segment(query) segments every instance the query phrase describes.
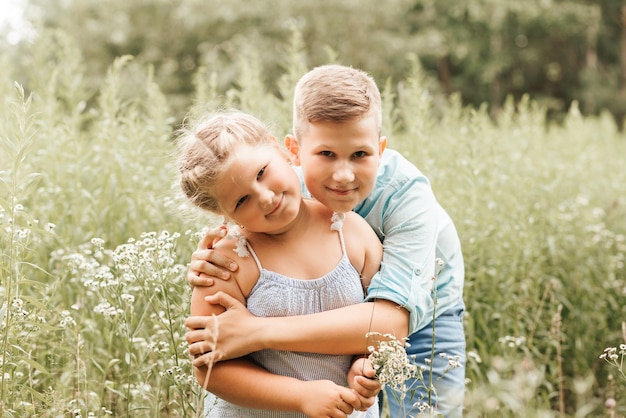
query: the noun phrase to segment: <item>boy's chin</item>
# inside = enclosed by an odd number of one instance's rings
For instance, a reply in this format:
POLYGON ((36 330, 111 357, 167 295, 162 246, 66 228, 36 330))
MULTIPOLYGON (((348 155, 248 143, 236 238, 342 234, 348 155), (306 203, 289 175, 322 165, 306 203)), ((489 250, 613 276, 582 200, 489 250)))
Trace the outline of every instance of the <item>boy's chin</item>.
POLYGON ((358 202, 348 201, 319 201, 334 212, 347 212, 352 211, 358 202))

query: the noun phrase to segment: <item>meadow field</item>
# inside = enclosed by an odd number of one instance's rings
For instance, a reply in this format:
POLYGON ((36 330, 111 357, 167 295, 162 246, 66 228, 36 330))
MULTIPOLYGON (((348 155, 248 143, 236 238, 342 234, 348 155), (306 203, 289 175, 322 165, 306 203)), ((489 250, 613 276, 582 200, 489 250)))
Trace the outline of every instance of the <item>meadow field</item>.
MULTIPOLYGON (((49 37, 34 48, 27 74, 16 74, 10 56, 0 55, 0 378, 0 417, 198 417, 203 396, 193 377, 184 337, 190 290, 185 278, 187 262, 204 228, 215 224, 213 217, 190 210, 178 193, 174 164, 174 132, 184 116, 173 112, 149 68, 137 65, 127 56, 113 62, 97 92, 85 86, 80 53, 61 37, 49 37), (27 90, 17 78, 28 80, 27 90)), ((391 147, 400 150, 430 178, 437 197, 454 219, 462 241, 466 265, 467 396, 465 417, 613 417, 626 415, 626 331, 623 324, 626 319, 626 139, 610 114, 583 116, 574 102, 561 123, 547 123, 546 110, 530 97, 508 102, 499 113, 463 106, 458 95, 436 100, 428 91, 418 60, 409 58, 414 70, 405 80, 377 80, 384 95, 384 131, 391 147)), ((279 138, 290 132, 290 100, 294 83, 307 69, 305 58, 295 51, 285 59, 287 69, 273 93, 264 88, 261 65, 251 56, 240 57, 237 88, 218 91, 215 74, 201 68, 196 72, 192 116, 221 107, 239 107, 268 122, 279 138)))

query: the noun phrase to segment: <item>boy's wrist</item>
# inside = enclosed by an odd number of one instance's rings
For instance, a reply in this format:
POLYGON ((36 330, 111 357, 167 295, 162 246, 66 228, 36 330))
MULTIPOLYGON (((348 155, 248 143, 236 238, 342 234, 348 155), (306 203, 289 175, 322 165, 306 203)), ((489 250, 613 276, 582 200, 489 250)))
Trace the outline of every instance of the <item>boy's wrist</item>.
POLYGON ((266 317, 259 320, 255 326, 255 335, 254 340, 257 351, 262 349, 289 350, 290 345, 296 338, 297 333, 290 329, 288 325, 289 322, 287 318, 283 317, 266 317))
POLYGON ((274 346, 280 343, 274 339, 277 337, 274 331, 277 321, 274 321, 275 318, 267 317, 253 317, 248 324, 248 334, 246 338, 246 348, 248 353, 259 351, 265 349, 281 349, 274 346))
POLYGON ((257 341, 261 349, 266 349, 283 350, 282 345, 284 342, 285 335, 281 335, 281 325, 284 321, 281 321, 282 317, 277 317, 275 318, 264 318, 265 320, 258 331, 258 337, 257 341))

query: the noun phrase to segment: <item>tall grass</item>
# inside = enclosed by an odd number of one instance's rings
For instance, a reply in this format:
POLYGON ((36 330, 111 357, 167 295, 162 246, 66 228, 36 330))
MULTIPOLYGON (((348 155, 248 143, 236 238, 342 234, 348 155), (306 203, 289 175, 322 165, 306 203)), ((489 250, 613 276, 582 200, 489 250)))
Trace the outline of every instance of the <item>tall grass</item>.
MULTIPOLYGON (((62 33, 53 33, 21 52, 21 58, 32 63, 27 74, 13 74, 12 57, 1 55, 0 101, 0 241, 2 246, 0 296, 0 413, 4 416, 198 416, 202 393, 193 379, 183 337, 190 290, 185 278, 186 265, 202 227, 214 221, 207 217, 190 217, 179 202, 174 180, 171 134, 182 118, 171 113, 150 68, 141 68, 128 56, 113 61, 99 91, 91 91, 81 82, 86 71, 76 48, 62 33)), ((606 347, 620 346, 622 321, 626 320, 626 222, 626 170, 622 169, 626 152, 626 139, 609 116, 583 117, 574 103, 563 125, 546 125, 546 111, 529 98, 507 104, 494 119, 486 107, 466 108, 455 95, 443 100, 431 95, 417 58, 409 58, 414 72, 405 80, 382 80, 379 84, 384 91, 385 131, 392 147, 401 151, 430 177, 437 197, 454 218, 462 240, 466 263, 467 416, 593 416, 626 413, 626 383, 615 368, 599 357, 606 347)), ((301 40, 296 36, 285 48, 285 74, 274 95, 263 83, 262 70, 253 52, 241 51, 239 84, 227 91, 218 91, 210 62, 196 73, 195 114, 218 107, 239 107, 269 121, 278 137, 290 131, 290 97, 295 80, 308 68, 301 40)))

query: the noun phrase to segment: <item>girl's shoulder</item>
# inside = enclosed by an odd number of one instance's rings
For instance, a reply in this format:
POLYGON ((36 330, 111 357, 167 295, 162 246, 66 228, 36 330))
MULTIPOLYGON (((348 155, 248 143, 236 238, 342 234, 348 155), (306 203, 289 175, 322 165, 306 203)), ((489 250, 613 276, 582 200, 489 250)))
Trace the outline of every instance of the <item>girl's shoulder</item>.
POLYGON ((241 235, 229 233, 227 236, 219 241, 214 245, 213 250, 219 254, 232 260, 238 265, 238 269, 233 275, 241 291, 246 298, 256 283, 260 273, 253 257, 249 252, 242 252, 242 245, 245 246, 245 241, 240 240, 241 235))
POLYGON ((344 231, 348 232, 353 231, 358 231, 365 234, 369 235, 374 232, 371 227, 364 218, 352 211, 345 213, 344 227, 344 231))

